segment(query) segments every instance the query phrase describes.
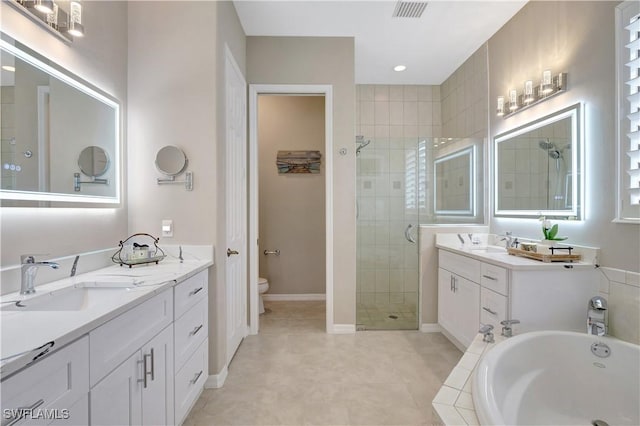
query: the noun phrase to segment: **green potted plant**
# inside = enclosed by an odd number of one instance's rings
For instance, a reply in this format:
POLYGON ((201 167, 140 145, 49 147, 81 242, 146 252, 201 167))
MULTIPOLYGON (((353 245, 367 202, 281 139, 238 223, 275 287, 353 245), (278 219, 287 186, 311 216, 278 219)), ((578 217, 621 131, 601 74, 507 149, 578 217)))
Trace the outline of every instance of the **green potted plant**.
POLYGON ((542 232, 544 237, 542 242, 545 243, 545 240, 551 243, 559 241, 563 241, 567 239, 564 235, 563 237, 557 236, 558 230, 559 229, 558 224, 553 224, 543 216, 540 219, 542 223, 542 232))

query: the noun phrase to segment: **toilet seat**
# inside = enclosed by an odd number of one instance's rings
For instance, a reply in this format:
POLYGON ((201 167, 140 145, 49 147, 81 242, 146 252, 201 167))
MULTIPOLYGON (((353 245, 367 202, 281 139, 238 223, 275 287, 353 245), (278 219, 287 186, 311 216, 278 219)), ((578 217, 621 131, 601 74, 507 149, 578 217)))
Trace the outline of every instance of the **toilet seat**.
POLYGON ((259 277, 258 281, 259 299, 259 313, 262 314, 265 312, 263 298, 262 299, 262 294, 267 292, 269 288, 269 284, 267 279, 262 277, 259 277))

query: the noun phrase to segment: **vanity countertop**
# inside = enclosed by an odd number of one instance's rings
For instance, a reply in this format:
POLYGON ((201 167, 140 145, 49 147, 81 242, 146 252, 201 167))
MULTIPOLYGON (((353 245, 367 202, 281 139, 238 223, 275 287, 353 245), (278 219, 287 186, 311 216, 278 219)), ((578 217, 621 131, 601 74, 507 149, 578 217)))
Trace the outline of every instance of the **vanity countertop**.
POLYGON ((477 247, 468 243, 462 244, 458 239, 457 234, 437 234, 436 239, 436 247, 445 250, 481 261, 513 270, 534 270, 538 271, 563 269, 570 266, 573 269, 594 268, 593 260, 597 254, 597 249, 582 247, 576 247, 576 252, 582 254, 583 260, 576 262, 555 262, 547 263, 523 257, 509 255, 503 247, 487 245, 487 238, 480 238, 481 243, 477 247))
POLYGON ((104 290, 113 292, 104 302, 81 310, 31 311, 0 310, 1 343, 0 348, 0 380, 27 365, 37 356, 45 351, 53 352, 119 315, 213 265, 212 259, 185 259, 182 264, 176 259, 168 258, 158 264, 149 264, 131 268, 114 265, 76 276, 37 286, 35 295, 22 296, 18 292, 4 295, 0 299, 3 305, 12 301, 27 301, 33 297, 38 297, 62 289, 99 282, 131 283, 129 287, 116 290, 104 290))

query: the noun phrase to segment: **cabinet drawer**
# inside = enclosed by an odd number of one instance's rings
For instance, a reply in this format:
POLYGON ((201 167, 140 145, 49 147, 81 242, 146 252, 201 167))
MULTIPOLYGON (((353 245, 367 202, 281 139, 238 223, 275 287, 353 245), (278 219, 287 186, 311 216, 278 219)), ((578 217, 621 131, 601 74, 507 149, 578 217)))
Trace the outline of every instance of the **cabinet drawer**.
POLYGON ((480 322, 483 324, 490 324, 494 326, 494 330, 499 331, 501 327, 500 322, 507 318, 507 297, 504 296, 493 291, 483 287, 481 291, 480 322))
POLYGON ((174 287, 175 295, 174 301, 175 307, 175 320, 179 318, 188 310, 200 301, 207 298, 208 290, 208 271, 204 270, 184 281, 174 287))
POLYGON ((207 300, 201 300, 196 306, 191 309, 179 319, 175 323, 175 330, 174 334, 175 338, 175 369, 177 372, 200 344, 208 335, 207 300))
POLYGON ((181 424, 198 397, 208 376, 208 339, 205 339, 183 366, 177 373, 175 377, 175 424, 181 424))
MULTIPOLYGON (((2 382, 1 408, 9 410, 27 407, 33 407, 35 415, 44 409, 51 410, 58 409, 58 417, 66 417, 65 413, 69 415, 67 419, 61 419, 73 424, 88 424, 88 407, 82 405, 81 400, 87 401, 86 396, 89 390, 89 339, 85 336, 73 343, 53 353, 2 382)), ((53 419, 25 419, 15 424, 47 424, 53 419)), ((3 424, 12 423, 5 415, 12 413, 3 413, 3 424)))
POLYGON ((503 295, 508 296, 508 276, 507 269, 497 266, 485 263, 481 263, 481 285, 503 295))
POLYGON ((439 267, 447 270, 472 281, 478 283, 480 282, 481 263, 480 261, 463 256, 451 253, 444 250, 439 250, 439 267))
POLYGON ((172 290, 169 289, 137 306, 90 332, 90 355, 91 359, 90 380, 91 387, 131 355, 173 321, 173 299, 172 290))

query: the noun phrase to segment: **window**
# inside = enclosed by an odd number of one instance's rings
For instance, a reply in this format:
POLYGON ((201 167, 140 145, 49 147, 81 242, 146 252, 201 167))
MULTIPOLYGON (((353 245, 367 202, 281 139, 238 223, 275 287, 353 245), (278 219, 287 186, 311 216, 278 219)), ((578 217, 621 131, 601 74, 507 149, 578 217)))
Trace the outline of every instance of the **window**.
POLYGON ((627 0, 616 7, 616 29, 617 95, 618 171, 618 221, 640 223, 640 2, 633 0, 627 0))

